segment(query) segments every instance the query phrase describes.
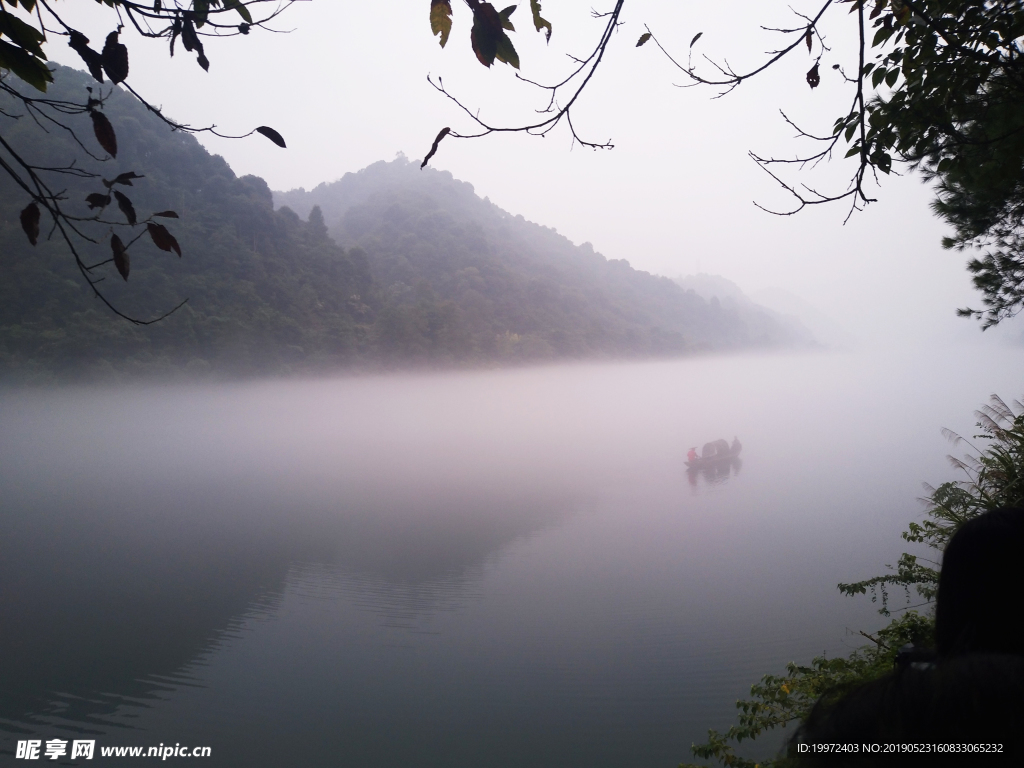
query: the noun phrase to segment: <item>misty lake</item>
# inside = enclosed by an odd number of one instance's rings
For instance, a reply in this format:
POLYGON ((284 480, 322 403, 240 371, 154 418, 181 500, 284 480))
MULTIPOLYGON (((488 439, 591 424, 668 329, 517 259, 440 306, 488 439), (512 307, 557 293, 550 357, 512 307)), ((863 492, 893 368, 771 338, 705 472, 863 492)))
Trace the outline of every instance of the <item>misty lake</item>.
POLYGON ((203 385, 0 392, 0 764, 12 764, 18 739, 94 739, 100 745, 210 745, 209 766, 674 766, 690 757, 690 743, 734 722, 734 704, 761 675, 824 652, 845 653, 883 622, 868 599, 841 597, 835 583, 876 575, 902 551, 899 532, 921 513, 921 483, 954 479, 940 427, 971 433, 972 412, 995 391, 1008 399, 1021 395, 1020 351, 730 357, 458 373, 203 385), (744 444, 741 462, 720 477, 688 476, 683 464, 688 447, 737 435, 744 444))

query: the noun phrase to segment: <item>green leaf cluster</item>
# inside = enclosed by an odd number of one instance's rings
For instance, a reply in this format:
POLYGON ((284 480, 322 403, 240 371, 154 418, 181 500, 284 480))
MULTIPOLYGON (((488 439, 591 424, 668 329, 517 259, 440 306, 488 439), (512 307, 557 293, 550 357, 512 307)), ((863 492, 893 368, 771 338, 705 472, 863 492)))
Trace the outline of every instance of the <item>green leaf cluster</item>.
MULTIPOLYGON (((34 87, 40 91, 46 91, 48 85, 52 80, 52 75, 45 63, 47 59, 42 46, 45 38, 41 31, 8 12, 0 2, 0 70, 7 70, 34 87)), ((21 0, 22 7, 31 13, 35 5, 34 0, 21 0)), ((18 3, 13 1, 12 7, 16 8, 18 3)))
MULTIPOLYGON (((716 760, 727 766, 739 768, 782 768, 792 761, 785 755, 756 761, 735 754, 735 746, 747 740, 753 740, 767 731, 803 721, 820 697, 836 698, 860 684, 879 677, 892 669, 898 651, 905 643, 927 641, 932 635, 935 622, 929 617, 910 610, 873 636, 872 643, 856 650, 847 657, 816 657, 807 665, 787 664, 785 675, 766 675, 751 688, 751 699, 737 701, 738 723, 723 733, 710 729, 707 742, 691 747, 696 758, 716 760)), ((699 768, 693 764, 682 763, 680 768, 699 768)))
MULTIPOLYGON (((466 0, 474 16, 471 31, 471 47, 479 62, 489 68, 496 59, 519 70, 520 64, 518 53, 506 31, 516 31, 510 17, 516 9, 516 5, 509 6, 500 11, 484 0, 466 0)), ((432 34, 438 36, 441 47, 446 47, 452 27, 452 8, 449 0, 430 0, 430 22, 432 34)), ((546 40, 550 41, 552 29, 550 22, 542 17, 540 0, 530 0, 533 25, 538 32, 544 31, 546 40)))
MULTIPOLYGON (((770 730, 805 721, 818 698, 833 699, 892 670, 898 650, 905 644, 931 645, 934 634, 934 613, 930 608, 923 613, 910 609, 873 636, 864 634, 871 642, 843 658, 815 657, 809 665, 788 664, 784 675, 767 675, 751 688, 750 698, 737 701, 738 723, 722 733, 711 729, 707 742, 692 747, 693 756, 740 768, 782 768, 795 762, 787 753, 759 762, 736 755, 735 747, 770 730)), ((976 412, 979 434, 974 438, 985 442, 963 460, 953 459, 954 466, 966 473, 966 480, 945 483, 932 490, 926 500, 930 506, 922 523, 912 522, 901 536, 910 543, 923 543, 941 552, 962 524, 986 511, 1024 504, 1024 407, 1017 403, 1017 412, 994 394, 989 404, 976 412)), ((939 571, 921 563, 915 555, 903 554, 894 573, 838 586, 847 595, 871 593, 882 597, 881 614, 890 616, 887 588, 896 586, 909 592, 912 587, 927 603, 935 597, 939 571)), ((680 768, 698 768, 685 762, 680 768)), ((962 438, 948 433, 957 442, 962 438)))
MULTIPOLYGON (((132 18, 143 18, 151 28, 144 36, 154 38, 165 37, 170 40, 170 53, 173 57, 175 40, 180 36, 187 51, 197 50, 197 61, 206 70, 209 66, 196 30, 202 28, 213 14, 235 12, 243 20, 236 30, 246 35, 255 21, 245 0, 193 0, 189 3, 167 7, 159 0, 151 4, 124 0, 96 0, 99 4, 121 11, 132 18)), ((6 70, 37 90, 45 92, 52 79, 44 48, 46 41, 41 13, 35 18, 28 16, 29 21, 39 23, 37 28, 4 8, 4 3, 0 1, 0 70, 6 70)), ((88 39, 80 31, 70 27, 54 16, 53 21, 70 39, 70 45, 82 58, 96 79, 102 82, 104 70, 115 83, 127 77, 127 49, 121 44, 112 60, 109 41, 102 55, 88 46, 88 39)), ((36 0, 8 0, 8 5, 16 10, 19 5, 31 15, 36 9, 36 0)), ((123 18, 117 15, 113 20, 115 43, 123 18)))
MULTIPOLYGON (((963 460, 952 459, 956 468, 965 473, 967 480, 945 483, 931 490, 927 499, 929 507, 925 521, 911 523, 902 535, 908 543, 923 543, 941 552, 957 529, 966 521, 986 511, 1024 505, 1024 413, 1018 414, 997 396, 993 396, 990 403, 977 412, 979 434, 973 438, 983 442, 984 448, 977 448, 963 460)), ((904 553, 898 562, 895 572, 863 581, 838 585, 841 592, 850 595, 871 593, 873 602, 881 597, 881 614, 889 616, 887 588, 896 586, 908 593, 912 587, 923 600, 934 599, 938 581, 938 569, 920 563, 917 556, 904 553)), ((964 439, 949 432, 949 437, 959 443, 964 439)))
POLYGON ((858 111, 836 121, 834 131, 851 144, 848 155, 863 155, 874 168, 889 174, 894 157, 907 162, 937 184, 934 211, 954 228, 954 234, 942 242, 949 249, 979 248, 988 252, 968 263, 976 287, 982 292, 984 309, 959 312, 981 318, 986 328, 1024 308, 1024 172, 1024 71, 1019 44, 1024 34, 1024 4, 1019 0, 990 3, 965 3, 958 0, 876 0, 870 16, 876 28, 870 47, 878 51, 875 60, 864 65, 862 74, 878 92, 866 106, 866 131, 862 141, 858 131, 858 111))

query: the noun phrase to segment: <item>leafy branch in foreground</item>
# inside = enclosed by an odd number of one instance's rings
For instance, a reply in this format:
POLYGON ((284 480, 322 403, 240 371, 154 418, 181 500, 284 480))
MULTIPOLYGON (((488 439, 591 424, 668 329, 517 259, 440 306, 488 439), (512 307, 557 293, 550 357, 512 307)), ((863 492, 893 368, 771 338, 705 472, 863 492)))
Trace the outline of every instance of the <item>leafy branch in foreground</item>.
MULTIPOLYGON (((691 747, 696 758, 719 760, 724 765, 739 768, 767 768, 786 765, 786 757, 756 761, 735 755, 734 746, 746 740, 754 740, 764 732, 806 719, 816 701, 822 696, 837 697, 865 681, 879 677, 892 669, 899 649, 907 643, 918 643, 931 639, 934 620, 909 610, 905 615, 896 620, 873 636, 863 633, 872 643, 854 651, 846 658, 815 657, 807 666, 788 663, 785 675, 767 675, 751 688, 751 699, 737 701, 738 723, 722 733, 710 729, 707 742, 691 747)), ((680 768, 697 768, 692 764, 682 763, 680 768)))
MULTIPOLYGON (((45 94, 53 77, 44 48, 52 38, 66 38, 97 83, 123 87, 173 130, 194 133, 209 132, 222 136, 214 127, 196 128, 171 120, 129 85, 129 50, 119 37, 127 26, 144 38, 168 40, 171 57, 178 40, 205 71, 211 66, 205 52, 203 38, 248 35, 252 27, 263 27, 278 15, 292 0, 192 0, 185 2, 143 4, 129 0, 104 0, 100 3, 116 16, 100 51, 90 46, 90 39, 63 18, 51 0, 0 0, 0 98, 0 163, 0 167, 29 200, 19 215, 22 229, 32 246, 42 237, 58 237, 66 243, 77 268, 95 296, 120 317, 141 326, 162 320, 185 303, 148 321, 135 318, 115 308, 99 286, 105 278, 98 269, 110 263, 125 281, 130 275, 129 248, 147 233, 157 249, 182 254, 174 235, 153 217, 178 218, 174 211, 164 211, 140 220, 123 187, 133 186, 132 180, 144 178, 133 170, 117 173, 112 180, 81 168, 73 158, 65 164, 45 166, 31 160, 33 147, 16 146, 5 137, 16 120, 31 120, 45 130, 55 130, 69 134, 82 154, 96 161, 118 158, 117 131, 102 109, 110 90, 88 88, 83 102, 37 96, 33 92, 45 94), (62 177, 100 180, 103 187, 85 197, 88 212, 78 211, 59 186, 62 177), (111 257, 95 263, 86 263, 81 246, 109 240, 111 257), (99 153, 75 123, 75 116, 88 116, 99 153), (123 218, 106 218, 106 209, 114 203, 123 218), (254 18, 254 12, 265 5, 269 11, 254 18)), ((284 148, 284 139, 273 129, 263 125, 244 135, 257 132, 284 148)))
MULTIPOLYGON (((546 93, 548 103, 537 111, 539 117, 520 125, 498 126, 483 119, 445 88, 439 76, 436 81, 428 75, 428 83, 458 106, 476 127, 473 132, 461 133, 448 127, 442 129, 422 163, 423 168, 437 150, 438 142, 447 135, 461 139, 479 138, 498 133, 524 133, 536 136, 547 135, 564 120, 575 143, 594 149, 612 149, 612 141, 596 142, 581 138, 572 122, 571 110, 596 73, 617 28, 625 0, 617 0, 612 10, 605 13, 591 12, 595 18, 605 19, 604 27, 593 50, 584 59, 569 55, 574 65, 567 75, 557 82, 545 84, 526 78, 517 72, 518 79, 546 93)), ((495 59, 519 69, 519 58, 504 30, 515 31, 510 18, 517 6, 510 6, 499 13, 487 3, 480 0, 465 0, 474 13, 472 44, 478 60, 489 68, 495 59)), ((431 0, 431 23, 434 34, 441 36, 440 43, 444 48, 451 28, 451 7, 448 0, 431 0)), ((533 23, 538 32, 543 31, 550 42, 552 25, 542 17, 540 0, 530 0, 533 23)))
MULTIPOLYGON (((672 45, 647 28, 634 45, 638 48, 652 42, 687 79, 685 86, 710 86, 722 96, 805 50, 811 65, 801 79, 811 90, 836 84, 851 88, 849 107, 821 131, 805 130, 783 114, 782 118, 811 149, 789 158, 748 153, 794 201, 787 210, 764 209, 788 217, 810 206, 846 201, 849 205, 848 217, 872 201, 868 185, 893 171, 894 162, 903 162, 937 185, 934 210, 956 230, 942 242, 947 249, 981 248, 988 252, 967 264, 986 309, 962 309, 959 314, 980 318, 985 329, 1024 309, 1024 149, 1024 0, 974 4, 960 0, 819 0, 808 14, 793 9, 795 20, 786 26, 764 28, 784 39, 760 61, 744 71, 705 55, 694 64, 694 53, 710 39, 700 30, 690 38, 686 58, 670 52, 672 45), (842 151, 856 164, 844 188, 823 190, 787 179, 783 168, 812 169, 842 151), (850 20, 842 25, 852 39, 855 60, 843 60, 828 46, 822 26, 844 7, 850 20)), ((443 137, 476 138, 498 133, 547 134, 564 120, 575 143, 594 148, 612 148, 613 143, 582 140, 571 118, 571 111, 594 76, 620 23, 624 2, 617 0, 610 12, 593 14, 607 22, 592 52, 585 59, 569 55, 575 66, 563 80, 547 85, 516 76, 548 94, 547 105, 519 123, 499 126, 486 120, 431 77, 430 84, 455 103, 474 129, 463 133, 450 126, 436 139, 424 166, 443 137)), ((472 49, 485 67, 498 60, 519 68, 519 57, 505 31, 512 31, 513 5, 499 12, 482 0, 465 0, 473 12, 472 49)), ((450 0, 431 0, 430 27, 444 47, 452 26, 450 0)), ((541 17, 539 0, 530 0, 535 27, 550 39, 551 25, 541 17)))
MULTIPOLYGON (((756 761, 735 755, 735 746, 773 729, 804 721, 819 697, 838 698, 854 687, 877 678, 892 670, 901 646, 910 643, 920 646, 933 644, 935 622, 932 602, 937 589, 939 570, 919 563, 915 555, 903 554, 894 573, 838 587, 846 595, 872 593, 873 600, 882 595, 881 614, 890 616, 887 588, 895 586, 906 590, 909 601, 911 587, 924 601, 925 613, 909 610, 874 635, 860 633, 871 642, 843 658, 815 657, 809 665, 788 664, 786 675, 767 675, 751 688, 750 699, 737 701, 738 723, 723 733, 710 729, 707 742, 691 746, 694 756, 737 768, 781 768, 791 762, 787 755, 756 761)), ((954 467, 966 474, 966 480, 945 483, 931 490, 925 501, 930 505, 923 522, 912 522, 902 536, 908 542, 925 544, 941 552, 962 524, 987 511, 1024 505, 1024 406, 1015 401, 1016 412, 995 394, 976 414, 980 433, 974 438, 989 443, 983 447, 972 446, 973 453, 963 459, 949 458, 954 467)), ((956 445, 964 439, 945 429, 945 433, 956 445)), ((697 768, 685 762, 680 768, 697 768)))
POLYGON ((819 150, 788 159, 750 156, 796 200, 793 209, 777 212, 788 216, 808 206, 850 199, 852 212, 872 200, 865 190, 865 179, 891 173, 894 160, 903 161, 938 187, 933 210, 955 228, 955 235, 942 240, 944 248, 984 248, 988 253, 967 263, 976 288, 982 293, 985 310, 961 309, 958 314, 982 319, 984 329, 1024 309, 1024 186, 1020 172, 1024 158, 1024 70, 1020 41, 1024 33, 1024 4, 1019 0, 995 3, 970 3, 954 0, 825 0, 814 15, 797 14, 799 22, 789 28, 771 30, 788 36, 788 42, 751 70, 740 72, 704 57, 712 72, 707 74, 692 62, 693 37, 690 57, 685 64, 672 57, 655 37, 656 44, 693 85, 711 85, 727 93, 805 46, 815 60, 805 79, 812 90, 821 84, 820 66, 829 50, 819 28, 827 11, 845 3, 856 16, 857 66, 854 76, 848 76, 840 61, 831 66, 854 91, 850 112, 837 118, 829 135, 820 136, 800 128, 782 114, 800 138, 817 143, 819 150), (781 178, 772 167, 790 165, 805 168, 831 158, 841 141, 848 145, 847 155, 858 162, 845 190, 824 193, 804 184, 797 186, 781 178))
MULTIPOLYGON (((949 457, 951 464, 966 475, 966 479, 958 482, 948 482, 929 490, 927 519, 920 523, 912 522, 902 536, 908 542, 925 544, 941 552, 959 527, 965 522, 988 510, 1024 505, 1024 407, 1014 402, 1021 414, 1015 414, 1013 409, 994 394, 988 404, 975 413, 980 432, 973 439, 986 441, 988 445, 980 448, 972 445, 973 454, 960 459, 949 457)), ((871 593, 874 602, 880 594, 882 601, 880 613, 889 615, 887 587, 899 587, 905 590, 909 601, 911 587, 927 602, 934 598, 938 583, 938 569, 920 563, 917 556, 904 553, 898 562, 895 572, 859 582, 838 584, 840 591, 848 595, 871 593)), ((963 437, 944 429, 944 433, 955 445, 965 441, 963 437)))

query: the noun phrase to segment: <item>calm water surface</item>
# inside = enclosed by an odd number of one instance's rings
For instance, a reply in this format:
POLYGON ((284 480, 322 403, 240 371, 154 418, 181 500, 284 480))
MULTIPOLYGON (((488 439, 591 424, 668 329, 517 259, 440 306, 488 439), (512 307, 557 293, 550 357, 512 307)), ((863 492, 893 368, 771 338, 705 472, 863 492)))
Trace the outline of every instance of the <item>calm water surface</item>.
POLYGON ((0 393, 0 764, 13 764, 18 739, 94 739, 98 746, 210 745, 206 766, 676 766, 708 729, 732 723, 735 703, 761 675, 822 652, 843 653, 860 644, 856 631, 882 624, 868 600, 841 597, 835 583, 875 575, 901 551, 899 531, 920 513, 921 483, 953 479, 940 426, 971 433, 971 412, 996 391, 1011 399, 1024 390, 1020 354, 946 352, 884 356, 766 356, 441 375, 200 386, 0 393), (719 477, 687 476, 682 463, 689 446, 738 435, 744 445, 741 463, 719 477))

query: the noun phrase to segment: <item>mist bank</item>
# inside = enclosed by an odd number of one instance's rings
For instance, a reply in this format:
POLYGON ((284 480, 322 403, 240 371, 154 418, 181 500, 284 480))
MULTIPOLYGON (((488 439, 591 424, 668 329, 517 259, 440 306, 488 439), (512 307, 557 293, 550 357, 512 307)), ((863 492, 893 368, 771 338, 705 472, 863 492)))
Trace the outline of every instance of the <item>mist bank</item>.
MULTIPOLYGON (((130 96, 113 86, 103 108, 118 134, 119 157, 103 162, 85 156, 66 132, 44 132, 35 122, 0 115, 9 141, 36 165, 60 168, 72 162, 107 179, 131 171, 144 175, 125 189, 142 219, 150 212, 174 209, 180 217, 167 224, 182 247, 183 258, 158 250, 145 236, 131 247, 131 276, 125 283, 109 263, 96 269, 102 292, 124 313, 149 320, 188 299, 180 310, 152 326, 135 326, 116 318, 91 295, 64 244, 54 237, 30 246, 18 222, 26 197, 5 177, 0 182, 0 266, 8 277, 0 287, 0 380, 33 382, 66 379, 275 375, 339 370, 498 366, 552 361, 667 357, 713 351, 807 347, 811 337, 769 313, 751 314, 595 252, 589 244, 577 246, 552 229, 526 221, 476 196, 471 185, 399 157, 310 190, 273 194, 261 178, 237 177, 221 157, 208 154, 193 137, 174 132, 130 96)), ((84 198, 101 187, 100 180, 61 175, 70 215, 92 216, 84 198)), ((49 95, 55 99, 80 100, 92 80, 82 72, 60 67, 49 95)), ((111 228, 96 228, 95 241, 80 243, 85 263, 109 261, 111 228)), ((93 136, 85 115, 68 119, 87 143, 93 136)), ((0 108, 16 115, 11 98, 1 97, 0 108)), ((122 216, 111 207, 103 216, 116 221, 122 216)))
POLYGON ((972 408, 993 393, 1019 393, 1020 355, 912 350, 888 355, 727 354, 682 360, 293 380, 44 388, 0 393, 1 583, 10 586, 0 604, 0 667, 0 753, 12 754, 18 741, 86 730, 101 744, 212 743, 218 766, 347 764, 475 766, 676 764, 712 725, 729 723, 754 680, 822 653, 848 655, 851 626, 871 632, 885 623, 867 597, 850 600, 833 585, 870 576, 906 548, 897 534, 920 513, 921 485, 956 478, 940 427, 971 435, 972 408), (743 442, 742 464, 731 475, 687 472, 683 463, 688 446, 735 435, 743 442))

